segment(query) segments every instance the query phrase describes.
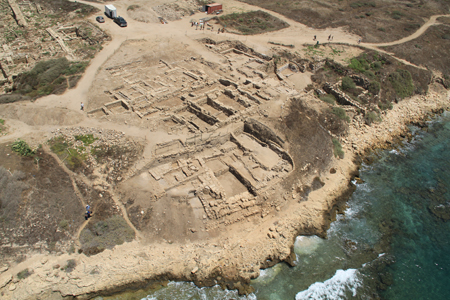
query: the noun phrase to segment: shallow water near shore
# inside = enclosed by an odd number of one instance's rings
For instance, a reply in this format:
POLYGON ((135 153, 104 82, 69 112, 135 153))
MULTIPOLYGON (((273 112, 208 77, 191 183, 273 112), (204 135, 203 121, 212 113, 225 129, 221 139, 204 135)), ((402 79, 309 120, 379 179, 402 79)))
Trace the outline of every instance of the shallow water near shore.
MULTIPOLYGON (((447 299, 450 291, 450 221, 445 221, 450 215, 450 140, 450 114, 446 112, 431 122, 426 130, 413 129, 414 139, 397 150, 375 152, 375 163, 361 167, 360 177, 365 183, 359 184, 349 200, 345 214, 337 216, 337 220, 331 224, 327 240, 316 237, 297 237, 294 247, 297 257, 297 267, 289 267, 283 263, 262 271, 260 277, 251 282, 256 292, 247 296, 238 296, 236 291, 223 291, 219 287, 207 288, 198 288, 191 283, 172 283, 156 291, 146 291, 147 295, 141 299, 256 299, 260 300, 295 299, 368 299, 378 297, 385 299, 447 299)), ((108 299, 131 299, 118 296, 108 299)))

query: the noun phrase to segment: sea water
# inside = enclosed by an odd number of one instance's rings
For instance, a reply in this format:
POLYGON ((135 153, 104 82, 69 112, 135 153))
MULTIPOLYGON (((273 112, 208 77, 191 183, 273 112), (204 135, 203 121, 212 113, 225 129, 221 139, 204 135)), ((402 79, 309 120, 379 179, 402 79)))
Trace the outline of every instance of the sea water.
POLYGON ((238 296, 236 291, 221 290, 218 286, 211 288, 198 288, 191 283, 172 283, 156 291, 148 291, 146 299, 256 299, 260 300, 311 299, 371 299, 379 297, 383 299, 448 299, 450 294, 450 221, 446 221, 450 216, 450 113, 445 113, 431 122, 425 131, 411 126, 414 136, 412 141, 404 144, 399 149, 374 153, 375 159, 374 163, 362 166, 360 174, 363 183, 357 185, 355 191, 349 200, 344 214, 338 216, 327 232, 327 239, 311 236, 298 236, 293 247, 297 257, 295 268, 282 263, 261 271, 261 275, 251 283, 256 292, 247 296, 238 296))

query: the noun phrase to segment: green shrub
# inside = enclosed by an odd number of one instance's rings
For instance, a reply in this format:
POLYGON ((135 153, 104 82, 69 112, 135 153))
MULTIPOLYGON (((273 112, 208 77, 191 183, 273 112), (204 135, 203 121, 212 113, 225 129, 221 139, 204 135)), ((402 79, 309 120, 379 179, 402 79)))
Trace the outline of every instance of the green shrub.
POLYGON ((335 107, 332 108, 332 113, 336 115, 339 119, 346 120, 344 121, 350 122, 350 119, 346 114, 345 110, 343 108, 335 106, 335 107))
POLYGON ((76 266, 77 264, 75 260, 73 259, 69 259, 71 260, 68 260, 66 264, 62 269, 63 270, 68 273, 72 272, 76 266))
POLYGON ((18 273, 17 274, 17 278, 20 280, 24 279, 30 276, 33 272, 31 271, 27 268, 23 270, 18 273))
POLYGON ((18 139, 12 144, 11 149, 22 156, 31 156, 35 154, 35 150, 32 150, 26 142, 20 139, 18 139))
POLYGON ((318 98, 325 102, 333 105, 336 103, 336 99, 333 95, 329 94, 325 94, 327 95, 324 95, 318 98))
POLYGON ((368 70, 364 70, 366 71, 362 72, 365 76, 372 80, 374 80, 378 78, 376 76, 372 71, 368 70))
POLYGON ((370 67, 374 70, 376 71, 380 69, 381 69, 382 65, 382 62, 378 61, 376 61, 372 63, 370 67))
POLYGON ((344 158, 344 152, 340 143, 336 138, 333 138, 332 140, 334 153, 335 157, 344 158))
POLYGON ((387 109, 391 110, 393 107, 393 106, 392 102, 388 101, 385 103, 380 101, 379 103, 378 101, 378 107, 382 110, 389 110, 387 109))
POLYGON ((343 77, 341 85, 342 90, 345 91, 356 88, 356 84, 354 82, 350 77, 346 76, 344 77, 343 77))
POLYGON ((413 95, 414 91, 414 86, 413 82, 412 77, 409 71, 401 69, 399 69, 389 75, 389 80, 392 85, 392 86, 396 92, 397 96, 404 98, 413 95))
POLYGON ((397 20, 401 18, 401 17, 405 15, 401 12, 399 11, 393 11, 392 13, 392 17, 397 20))
POLYGON ((73 75, 79 73, 83 73, 88 64, 87 60, 83 62, 77 62, 72 64, 65 69, 63 73, 65 75, 73 75))
POLYGON ((374 94, 372 95, 377 95, 380 91, 381 87, 380 83, 376 81, 372 81, 369 85, 368 89, 370 93, 374 94))
POLYGON ((362 58, 352 58, 348 67, 355 70, 360 72, 364 72, 366 70, 370 69, 370 66, 366 59, 362 58))
POLYGON ((365 117, 365 121, 367 125, 370 125, 375 122, 379 122, 381 121, 381 117, 375 112, 371 111, 367 113, 366 113, 365 117))

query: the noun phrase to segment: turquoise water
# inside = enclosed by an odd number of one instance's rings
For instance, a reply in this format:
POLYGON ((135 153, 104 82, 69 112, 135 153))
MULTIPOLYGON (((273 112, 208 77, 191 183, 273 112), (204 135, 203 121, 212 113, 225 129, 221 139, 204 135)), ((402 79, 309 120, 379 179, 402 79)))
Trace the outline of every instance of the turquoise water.
POLYGON ((374 164, 362 166, 360 176, 364 183, 358 184, 343 215, 338 215, 337 220, 331 224, 327 240, 316 237, 297 237, 294 248, 297 256, 297 267, 289 267, 283 263, 262 271, 260 277, 252 281, 256 292, 246 297, 239 297, 235 291, 224 291, 217 287, 200 289, 191 283, 170 283, 168 287, 153 291, 147 291, 148 296, 143 299, 245 299, 271 300, 284 299, 374 299, 448 299, 450 294, 450 222, 444 220, 450 216, 450 114, 445 113, 429 124, 427 131, 411 128, 415 132, 414 139, 397 150, 376 152, 374 164))

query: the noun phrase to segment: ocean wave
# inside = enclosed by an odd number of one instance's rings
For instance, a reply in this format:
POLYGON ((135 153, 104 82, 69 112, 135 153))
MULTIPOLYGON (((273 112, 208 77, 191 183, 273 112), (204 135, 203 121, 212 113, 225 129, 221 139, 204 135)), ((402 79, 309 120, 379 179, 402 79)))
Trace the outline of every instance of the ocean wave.
POLYGON ((191 282, 170 282, 166 287, 156 291, 141 300, 164 300, 169 299, 174 300, 191 299, 214 300, 230 299, 249 300, 257 300, 256 296, 252 293, 246 296, 239 296, 237 290, 224 290, 218 285, 214 286, 210 288, 200 288, 191 282))
POLYGON ((337 270, 333 277, 323 282, 317 282, 311 285, 307 290, 297 293, 295 300, 312 299, 321 299, 326 300, 341 299, 345 298, 347 293, 351 292, 353 297, 355 297, 357 293, 357 288, 362 285, 362 281, 359 277, 359 272, 355 269, 350 269, 346 270, 337 270))

